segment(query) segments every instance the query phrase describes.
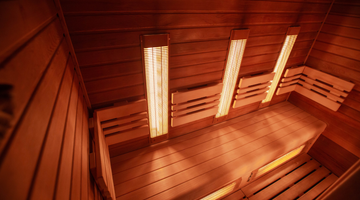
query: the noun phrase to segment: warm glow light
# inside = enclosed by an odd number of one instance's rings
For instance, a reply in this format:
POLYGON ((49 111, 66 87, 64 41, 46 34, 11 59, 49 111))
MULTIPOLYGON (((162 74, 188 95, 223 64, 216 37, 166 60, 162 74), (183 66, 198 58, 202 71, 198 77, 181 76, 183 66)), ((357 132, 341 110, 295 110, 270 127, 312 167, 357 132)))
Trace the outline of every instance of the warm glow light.
POLYGON ((256 176, 258 177, 259 176, 273 169, 289 160, 298 155, 303 149, 305 145, 303 145, 298 148, 293 150, 279 158, 264 166, 259 169, 256 176))
POLYGON ((266 97, 263 101, 263 103, 270 101, 271 101, 272 98, 276 90, 276 88, 280 79, 288 59, 292 49, 297 37, 297 35, 287 35, 285 41, 278 59, 274 70, 275 74, 274 78, 271 85, 268 93, 266 97))
POLYGON ((215 200, 220 198, 228 194, 233 191, 234 188, 236 184, 236 182, 233 183, 220 189, 215 192, 210 194, 200 200, 215 200))
POLYGON ((228 114, 232 99, 233 99, 233 95, 241 63, 247 39, 242 39, 240 40, 232 40, 230 46, 225 72, 223 82, 223 87, 220 100, 219 107, 218 111, 216 115, 217 118, 228 114))
POLYGON ((168 133, 168 46, 162 46, 156 47, 144 48, 144 58, 146 78, 146 82, 148 105, 149 120, 150 132, 151 138, 159 136, 168 133))

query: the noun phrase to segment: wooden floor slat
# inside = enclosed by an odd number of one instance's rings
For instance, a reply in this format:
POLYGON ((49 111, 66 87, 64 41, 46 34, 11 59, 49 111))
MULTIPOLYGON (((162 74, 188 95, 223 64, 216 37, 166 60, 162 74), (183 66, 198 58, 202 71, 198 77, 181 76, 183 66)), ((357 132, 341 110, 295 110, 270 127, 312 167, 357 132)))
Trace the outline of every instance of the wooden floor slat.
MULTIPOLYGON (((168 141, 163 143, 111 158, 117 199, 196 199, 226 184, 239 178, 239 174, 243 174, 253 170, 287 152, 321 132, 326 125, 312 116, 289 103, 281 103, 262 110, 245 115, 168 141), (255 162, 254 157, 262 161, 255 162)), ((292 171, 292 167, 288 165, 287 170, 292 171)), ((304 156, 304 162, 310 158, 304 156)))
POLYGON ((306 162, 310 161, 311 157, 307 154, 302 154, 281 166, 275 170, 257 179, 257 180, 242 188, 242 190, 247 196, 251 196, 252 195, 256 192, 273 182, 278 179, 282 177, 289 172, 293 170, 302 164, 306 162))
POLYGON ((298 180, 307 174, 319 167, 320 165, 317 161, 313 160, 311 160, 311 161, 307 163, 288 175, 284 177, 278 181, 269 186, 255 195, 251 197, 248 198, 251 200, 260 200, 269 199, 271 198, 285 189, 290 185, 292 184, 294 180, 298 180))
POLYGON ((304 200, 313 199, 323 192, 326 189, 333 183, 337 180, 338 177, 333 174, 331 174, 313 188, 301 196, 298 200, 304 200))
POLYGON ((294 199, 297 197, 302 195, 303 193, 304 192, 316 183, 328 175, 329 175, 329 170, 324 167, 321 167, 299 182, 294 185, 289 189, 284 192, 275 198, 277 200, 283 200, 294 199))

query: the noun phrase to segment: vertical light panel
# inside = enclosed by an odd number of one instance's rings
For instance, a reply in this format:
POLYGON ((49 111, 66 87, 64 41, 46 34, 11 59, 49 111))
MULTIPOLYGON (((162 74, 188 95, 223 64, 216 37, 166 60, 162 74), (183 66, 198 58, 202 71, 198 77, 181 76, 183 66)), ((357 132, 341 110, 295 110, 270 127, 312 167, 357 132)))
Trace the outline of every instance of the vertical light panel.
POLYGON ((234 189, 236 185, 236 182, 234 182, 230 184, 229 185, 222 188, 213 193, 210 194, 203 198, 200 199, 202 200, 215 200, 219 199, 232 192, 234 189))
POLYGON ((149 119, 150 134, 151 138, 163 135, 168 133, 168 42, 168 34, 162 34, 160 35, 149 35, 143 36, 142 45, 143 46, 144 58, 145 71, 147 96, 149 119))
POLYGON ((223 79, 223 87, 220 99, 219 108, 215 118, 218 118, 227 115, 233 98, 234 91, 242 60, 246 44, 247 39, 249 34, 249 30, 247 29, 245 30, 233 30, 231 34, 231 39, 225 71, 223 79))
POLYGON ((300 30, 300 27, 290 27, 288 30, 286 38, 279 56, 276 65, 274 69, 275 75, 267 95, 265 99, 262 101, 263 103, 271 101, 272 98, 276 90, 276 88, 278 84, 284 69, 295 42, 298 34, 300 30))
POLYGON ((305 146, 306 145, 303 145, 299 147, 282 156, 279 158, 264 166, 259 169, 256 175, 256 177, 258 177, 267 172, 277 167, 291 159, 300 154, 305 146))

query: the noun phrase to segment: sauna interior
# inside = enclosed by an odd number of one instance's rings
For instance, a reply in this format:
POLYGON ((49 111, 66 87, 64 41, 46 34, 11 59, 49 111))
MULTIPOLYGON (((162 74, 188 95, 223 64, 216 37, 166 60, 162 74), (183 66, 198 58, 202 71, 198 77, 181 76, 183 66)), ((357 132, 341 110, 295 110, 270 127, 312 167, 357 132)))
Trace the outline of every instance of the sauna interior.
POLYGON ((0 200, 53 200, 188 199, 260 199, 360 199, 360 21, 360 2, 355 0, 89 0, 7 0, 0 3, 0 200))

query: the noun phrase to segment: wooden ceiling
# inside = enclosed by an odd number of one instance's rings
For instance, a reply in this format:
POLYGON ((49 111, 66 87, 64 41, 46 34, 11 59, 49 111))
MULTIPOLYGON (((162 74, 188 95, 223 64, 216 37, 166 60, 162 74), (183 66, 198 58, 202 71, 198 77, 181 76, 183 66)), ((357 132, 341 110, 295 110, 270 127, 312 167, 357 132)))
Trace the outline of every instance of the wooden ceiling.
POLYGON ((170 75, 169 86, 171 91, 201 85, 212 82, 218 82, 222 80, 230 34, 230 30, 237 28, 250 28, 250 33, 239 75, 240 76, 273 70, 284 40, 288 26, 301 26, 301 30, 286 67, 303 64, 331 4, 332 0, 262 1, 249 1, 229 0, 225 1, 211 0, 173 0, 169 1, 165 0, 91 0, 62 0, 61 4, 89 97, 93 108, 105 107, 117 102, 128 100, 129 101, 144 98, 144 82, 142 73, 140 43, 139 35, 143 34, 160 33, 170 33, 170 75))

